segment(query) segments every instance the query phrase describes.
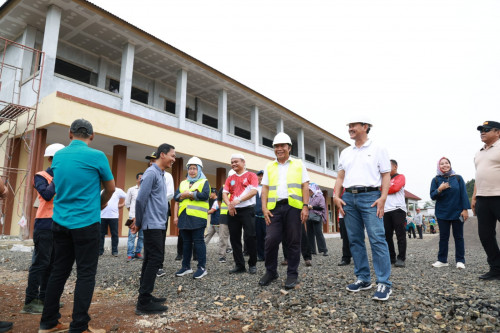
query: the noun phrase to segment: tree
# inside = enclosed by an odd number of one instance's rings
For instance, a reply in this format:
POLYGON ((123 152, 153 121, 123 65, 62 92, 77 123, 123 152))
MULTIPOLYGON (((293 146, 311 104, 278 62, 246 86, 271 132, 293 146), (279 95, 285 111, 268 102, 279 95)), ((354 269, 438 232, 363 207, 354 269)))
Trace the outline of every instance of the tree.
POLYGON ((466 189, 469 200, 469 202, 471 202, 472 196, 474 191, 475 179, 473 179, 466 182, 466 189))

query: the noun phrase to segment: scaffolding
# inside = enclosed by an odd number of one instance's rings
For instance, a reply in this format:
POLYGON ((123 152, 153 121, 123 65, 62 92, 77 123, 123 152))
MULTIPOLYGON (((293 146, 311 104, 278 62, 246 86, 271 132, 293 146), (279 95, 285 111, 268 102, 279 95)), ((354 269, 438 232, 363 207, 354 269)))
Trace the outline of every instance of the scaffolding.
POLYGON ((44 61, 45 54, 39 50, 25 46, 7 39, 0 37, 0 50, 1 54, 0 73, 0 157, 5 159, 0 165, 0 174, 9 191, 7 198, 0 203, 1 219, 1 235, 5 235, 6 223, 15 223, 14 215, 21 216, 21 236, 25 238, 29 237, 31 225, 31 213, 33 208, 32 173, 34 159, 33 155, 35 144, 37 111, 39 102, 44 61), (6 213, 7 207, 13 207, 17 206, 17 214, 11 213, 11 221, 6 221, 6 213), (26 153, 27 161, 26 165, 21 165, 19 158, 22 150, 26 153))

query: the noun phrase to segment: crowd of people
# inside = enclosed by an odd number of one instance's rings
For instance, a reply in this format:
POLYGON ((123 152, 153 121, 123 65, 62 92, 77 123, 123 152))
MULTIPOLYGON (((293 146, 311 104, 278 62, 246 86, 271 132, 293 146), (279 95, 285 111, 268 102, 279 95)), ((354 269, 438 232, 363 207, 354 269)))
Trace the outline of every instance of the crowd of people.
MULTIPOLYGON (((257 261, 265 261, 265 270, 258 281, 259 285, 266 286, 278 279, 278 252, 281 243, 287 267, 285 289, 293 289, 299 282, 299 266, 301 254, 307 266, 311 266, 311 254, 329 255, 321 227, 328 219, 324 196, 318 185, 311 182, 302 160, 290 157, 292 144, 290 137, 282 132, 275 136, 273 143, 276 159, 256 173, 247 170, 245 156, 237 152, 230 157, 231 170, 222 188, 212 189, 203 171, 203 161, 197 157, 190 158, 186 164, 187 175, 175 191, 169 171, 176 159, 175 147, 164 142, 148 157, 150 167, 136 175, 136 185, 125 192, 116 187, 106 156, 102 152, 89 147, 94 137, 93 126, 83 118, 72 122, 69 133, 70 145, 52 144, 44 152, 51 165, 33 177, 39 203, 35 220, 34 237, 35 248, 29 274, 23 313, 42 313, 39 332, 105 332, 89 326, 90 317, 88 312, 92 299, 99 256, 104 254, 104 237, 109 228, 111 235, 111 255, 118 256, 118 212, 123 205, 129 210, 127 260, 142 259, 136 314, 141 315, 162 313, 168 310, 166 298, 153 296, 156 278, 165 275, 163 267, 168 216, 179 229, 177 260, 182 260, 176 277, 191 275, 195 279, 201 279, 208 275, 206 246, 217 232, 219 263, 225 263, 232 252, 234 266, 228 274, 257 274, 257 261), (72 323, 60 323, 60 298, 75 261, 77 274, 74 295, 72 323), (206 233, 209 216, 211 225, 206 233), (191 260, 197 261, 195 270, 191 260), (170 207, 171 198, 176 204, 170 207)), ((348 132, 354 144, 341 152, 333 200, 337 210, 343 245, 340 266, 349 265, 353 259, 356 280, 346 286, 347 291, 356 293, 373 287, 365 241, 365 231, 369 238, 376 280, 376 288, 372 299, 386 302, 392 293, 391 266, 405 268, 407 242, 406 233, 416 238, 415 227, 421 239, 425 224, 420 209, 414 217, 408 216, 404 195, 405 177, 398 173, 398 161, 389 159, 386 149, 367 138, 373 123, 362 116, 348 123, 348 132), (397 253, 393 240, 394 233, 397 240, 397 253)), ((500 280, 500 252, 495 237, 496 224, 500 217, 500 122, 488 121, 477 127, 484 145, 474 158, 476 166, 476 183, 471 204, 467 196, 463 179, 452 169, 450 159, 443 157, 438 161, 436 177, 431 180, 430 194, 436 205, 435 212, 440 231, 438 259, 432 267, 448 266, 448 245, 451 228, 455 242, 456 268, 465 269, 465 248, 462 229, 470 208, 477 214, 480 240, 485 250, 490 270, 478 278, 485 280, 500 280)), ((0 332, 6 332, 13 326, 10 322, 0 322, 0 332)), ((7 191, 1 182, 0 194, 3 198, 7 191)), ((429 219, 431 233, 435 223, 429 219)))

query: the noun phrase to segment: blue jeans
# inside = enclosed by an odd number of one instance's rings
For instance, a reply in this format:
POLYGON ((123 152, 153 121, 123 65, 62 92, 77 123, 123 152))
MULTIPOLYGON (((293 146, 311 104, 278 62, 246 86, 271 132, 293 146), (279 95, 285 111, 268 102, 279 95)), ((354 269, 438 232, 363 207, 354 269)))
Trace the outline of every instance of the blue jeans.
POLYGON ((343 208, 346 213, 344 219, 345 225, 350 243, 350 248, 354 263, 354 273, 360 281, 371 282, 370 270, 367 253, 365 245, 365 227, 371 245, 373 264, 375 272, 377 278, 376 282, 389 286, 393 285, 389 280, 391 269, 390 257, 387 243, 385 237, 385 232, 383 219, 376 216, 377 206, 369 207, 381 196, 379 191, 360 193, 356 194, 345 192, 342 197, 346 204, 343 208))
POLYGON ((136 233, 135 234, 131 233, 130 228, 129 230, 128 236, 127 251, 127 256, 134 257, 135 254, 137 254, 141 253, 143 246, 143 238, 144 238, 143 234, 143 230, 141 229, 136 233), (138 236, 137 245, 135 248, 135 252, 134 250, 135 242, 137 236, 138 236))
POLYGON ((206 268, 206 248, 204 240, 204 236, 205 226, 197 229, 180 229, 180 232, 183 239, 183 256, 182 267, 187 268, 191 268, 190 264, 193 244, 194 246, 198 261, 198 268, 206 268))
POLYGON ((450 226, 453 230, 453 235, 455 242, 455 252, 456 262, 460 262, 465 263, 465 257, 464 259, 465 251, 464 240, 463 233, 464 223, 459 220, 452 221, 448 220, 442 220, 438 219, 439 231, 440 236, 439 245, 438 259, 440 262, 447 263, 448 261, 448 247, 450 235, 450 226))

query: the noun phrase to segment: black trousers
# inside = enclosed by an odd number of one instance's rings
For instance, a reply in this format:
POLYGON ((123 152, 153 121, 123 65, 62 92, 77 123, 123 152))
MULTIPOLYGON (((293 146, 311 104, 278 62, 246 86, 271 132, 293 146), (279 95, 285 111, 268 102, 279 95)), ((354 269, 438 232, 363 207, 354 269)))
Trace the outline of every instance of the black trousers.
POLYGON ((279 243, 280 244, 284 238, 287 244, 283 247, 287 249, 287 259, 288 263, 287 276, 298 278, 298 267, 300 262, 302 230, 300 214, 301 210, 290 206, 287 204, 278 204, 272 211, 271 224, 267 226, 267 231, 265 249, 266 255, 265 262, 266 270, 273 274, 277 273, 279 243))
POLYGON ((246 245, 249 256, 248 265, 251 266, 255 266, 257 261, 256 235, 255 226, 255 215, 254 206, 236 209, 237 214, 233 216, 227 215, 231 246, 233 250, 233 258, 235 262, 235 266, 241 268, 245 268, 245 260, 243 254, 241 239, 243 230, 244 241, 246 245))
POLYGON ((143 230, 144 238, 144 258, 141 273, 138 301, 141 305, 145 305, 151 301, 155 283, 157 271, 161 267, 164 258, 165 244, 164 240, 165 238, 166 230, 154 229, 143 230))
POLYGON ((321 253, 321 252, 326 253, 328 252, 325 239, 323 232, 323 223, 320 221, 313 221, 309 219, 307 222, 307 238, 309 243, 309 247, 313 254, 316 254, 316 242, 317 244, 318 252, 321 253))
POLYGON ((74 292, 74 301, 72 319, 70 326, 70 332, 82 332, 87 330, 90 319, 88 312, 91 302, 95 285, 95 277, 98 263, 100 235, 100 223, 96 222, 86 227, 74 229, 68 229, 53 221, 52 229, 53 233, 53 243, 55 254, 52 271, 47 286, 44 306, 40 324, 40 329, 48 329, 57 325, 58 320, 61 316, 59 311, 60 299, 64 289, 64 286, 72 270, 73 265, 76 260, 77 276, 74 292))
POLYGON ((53 238, 53 234, 52 230, 35 230, 33 236, 34 246, 34 250, 32 258, 32 263, 29 269, 28 282, 26 290, 25 305, 36 299, 40 299, 44 303, 48 280, 50 275, 54 259, 53 238))
POLYGON ((411 238, 411 234, 413 234, 413 238, 416 238, 415 227, 409 227, 408 230, 408 234, 409 238, 411 238))
POLYGON ((397 258, 405 262, 406 258, 406 252, 407 244, 405 227, 406 213, 401 209, 397 209, 389 212, 385 212, 383 218, 384 222, 385 234, 389 250, 391 262, 395 262, 397 258), (393 239, 393 235, 395 231, 396 235, 399 253, 396 257, 396 254, 393 239))
POLYGON ((487 256, 487 261, 492 272, 500 273, 500 251, 496 237, 496 227, 499 220, 500 222, 500 196, 484 197, 477 196, 475 210, 478 220, 478 232, 480 240, 487 256))
POLYGON ((100 242, 100 250, 99 254, 101 255, 104 253, 104 249, 105 237, 108 231, 108 225, 111 235, 112 253, 113 255, 118 253, 118 241, 119 243, 118 234, 118 218, 101 218, 100 233, 101 237, 100 242))
POLYGON ((417 227, 418 235, 419 233, 419 238, 422 239, 423 237, 423 227, 424 226, 420 225, 415 226, 417 227))
MULTIPOLYGON (((312 252, 310 244, 308 238, 308 233, 307 229, 306 224, 302 224, 301 248, 301 253, 304 260, 311 260, 312 258, 312 252)), ((288 244, 286 239, 286 235, 285 234, 282 241, 282 245, 283 253, 285 260, 288 260, 288 244)))
POLYGON ((255 217, 256 238, 257 254, 258 258, 261 259, 265 259, 265 243, 266 231, 266 227, 265 218, 255 217))
POLYGON ((350 262, 352 257, 350 249, 349 240, 345 224, 344 218, 339 218, 339 225, 342 241, 342 260, 348 262, 350 262))

